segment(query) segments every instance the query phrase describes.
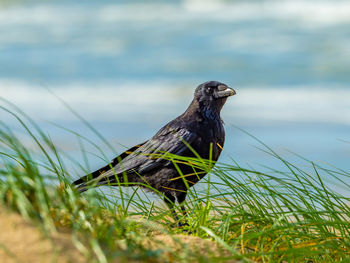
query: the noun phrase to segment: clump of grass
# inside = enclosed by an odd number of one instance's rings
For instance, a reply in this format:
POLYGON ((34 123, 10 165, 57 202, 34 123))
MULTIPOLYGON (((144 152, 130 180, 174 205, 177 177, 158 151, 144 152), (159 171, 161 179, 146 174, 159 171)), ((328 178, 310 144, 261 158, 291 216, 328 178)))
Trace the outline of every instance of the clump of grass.
MULTIPOLYGON (((236 260, 264 262, 327 262, 344 261, 350 258, 350 198, 330 188, 325 181, 325 175, 332 179, 333 184, 339 183, 349 189, 349 182, 350 173, 336 168, 330 169, 308 161, 309 169, 302 169, 284 159, 267 146, 261 143, 265 152, 280 161, 285 167, 284 171, 267 168, 258 170, 241 166, 233 160, 229 164, 217 163, 211 173, 203 179, 201 184, 190 189, 186 205, 189 225, 187 234, 215 242, 218 248, 205 254, 192 248, 177 238, 179 234, 184 234, 182 229, 172 227, 171 215, 166 207, 140 188, 132 188, 114 187, 115 191, 111 192, 105 188, 87 191, 84 195, 77 194, 71 186, 70 172, 67 168, 65 154, 59 151, 50 138, 27 116, 17 109, 18 113, 2 108, 18 120, 23 130, 36 146, 35 150, 29 150, 12 130, 3 123, 0 124, 0 196, 1 202, 22 214, 26 219, 38 221, 47 235, 63 228, 70 230, 76 246, 89 259, 105 263, 114 259, 159 262, 169 261, 184 262, 192 261, 201 262, 236 260), (144 242, 160 234, 169 236, 178 246, 177 251, 161 242, 153 248, 144 242)), ((210 161, 197 158, 186 158, 169 154, 163 157, 175 162, 186 162, 205 171, 211 167, 210 161)), ((104 159, 105 155, 92 141, 75 133, 82 148, 82 153, 87 161, 84 143, 91 143, 104 159)), ((75 168, 83 173, 87 172, 82 164, 72 161, 75 168)))

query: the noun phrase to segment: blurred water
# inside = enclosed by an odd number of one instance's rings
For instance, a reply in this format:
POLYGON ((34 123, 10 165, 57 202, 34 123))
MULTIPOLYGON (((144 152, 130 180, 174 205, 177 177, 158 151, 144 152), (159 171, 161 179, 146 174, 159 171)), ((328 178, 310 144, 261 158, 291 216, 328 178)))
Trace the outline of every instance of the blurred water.
MULTIPOLYGON (((183 112, 191 100, 194 88, 202 82, 213 79, 224 82, 237 90, 237 96, 229 99, 222 113, 226 126, 227 136, 223 161, 228 161, 230 155, 241 163, 276 165, 267 155, 255 149, 257 142, 233 126, 245 129, 288 158, 295 159, 286 149, 313 160, 331 164, 349 170, 350 146, 342 140, 350 141, 350 1, 297 1, 293 0, 279 1, 99 1, 80 1, 35 1, 17 2, 0 6, 0 95, 17 105, 34 118, 48 131, 62 149, 81 159, 74 137, 46 122, 49 121, 73 129, 85 136, 94 136, 47 89, 59 96, 91 123, 115 146, 117 152, 122 151, 117 142, 128 146, 143 141, 151 136, 165 123, 183 112)), ((89 154, 91 167, 96 168, 105 162, 89 154)), ((8 124, 16 126, 9 115, 1 111, 0 118, 8 124)), ((105 148, 110 159, 115 154, 105 148)))

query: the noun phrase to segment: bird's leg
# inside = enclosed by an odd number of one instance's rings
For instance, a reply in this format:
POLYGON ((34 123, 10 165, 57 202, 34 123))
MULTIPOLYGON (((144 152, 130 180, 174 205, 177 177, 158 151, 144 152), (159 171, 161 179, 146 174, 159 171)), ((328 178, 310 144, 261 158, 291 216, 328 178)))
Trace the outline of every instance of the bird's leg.
POLYGON ((176 197, 169 193, 166 193, 164 199, 164 201, 168 207, 170 209, 174 219, 175 219, 176 222, 179 222, 179 219, 174 208, 175 198, 176 197))
POLYGON ((187 213, 187 212, 184 206, 184 202, 186 198, 187 192, 178 192, 176 196, 177 200, 177 201, 179 204, 182 211, 182 213, 184 217, 184 223, 179 222, 178 225, 178 226, 182 227, 180 226, 188 226, 187 219, 186 221, 187 213))

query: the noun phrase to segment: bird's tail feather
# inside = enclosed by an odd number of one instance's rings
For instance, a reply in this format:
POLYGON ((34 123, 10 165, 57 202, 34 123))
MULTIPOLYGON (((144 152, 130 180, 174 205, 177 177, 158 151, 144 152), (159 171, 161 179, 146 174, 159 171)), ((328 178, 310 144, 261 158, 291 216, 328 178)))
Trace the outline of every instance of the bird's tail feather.
POLYGON ((73 182, 73 186, 74 184, 79 193, 85 192, 86 191, 91 188, 97 187, 105 185, 110 185, 115 183, 115 177, 113 178, 106 177, 102 178, 91 178, 91 175, 87 175, 73 182))
POLYGON ((103 181, 101 182, 93 183, 91 182, 87 183, 83 183, 77 186, 76 188, 79 193, 82 193, 90 189, 91 188, 97 187, 105 185, 107 185, 109 184, 105 182, 107 181, 103 181))
POLYGON ((104 184, 108 184, 110 175, 111 176, 119 176, 117 175, 116 175, 113 169, 111 169, 112 165, 117 161, 113 160, 113 162, 97 170, 78 179, 73 182, 72 184, 77 187, 77 188, 79 192, 83 192, 89 189, 90 187, 95 186, 99 186, 104 184))
POLYGON ((104 174, 109 171, 112 170, 110 166, 114 164, 112 161, 112 163, 105 166, 93 172, 82 177, 78 179, 72 183, 73 185, 78 186, 81 184, 86 183, 93 180, 98 178, 99 177, 103 174, 104 174))
MULTIPOLYGON (((116 177, 121 178, 120 174, 116 174, 112 167, 114 167, 122 161, 122 160, 135 151, 147 142, 147 141, 132 147, 118 156, 112 160, 112 162, 105 166, 93 172, 78 179, 72 183, 72 184, 77 187, 78 192, 83 192, 87 190, 91 187, 97 187, 102 185, 106 185, 110 184, 112 180, 116 181, 116 177), (101 175, 105 175, 102 178, 101 175)), ((123 179, 119 179, 119 181, 121 180, 123 179)))

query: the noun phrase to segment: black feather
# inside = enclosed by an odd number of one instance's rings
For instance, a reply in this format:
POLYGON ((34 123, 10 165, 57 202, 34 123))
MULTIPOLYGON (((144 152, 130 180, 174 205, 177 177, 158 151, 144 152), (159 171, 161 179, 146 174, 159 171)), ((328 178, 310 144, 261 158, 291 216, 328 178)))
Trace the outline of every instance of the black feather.
POLYGON ((146 142, 139 144, 127 150, 112 160, 112 162, 105 166, 91 173, 80 178, 72 183, 72 184, 77 186, 81 184, 86 183, 90 180, 97 178, 98 176, 111 169, 111 167, 113 167, 117 165, 119 163, 126 157, 144 144, 146 142))

